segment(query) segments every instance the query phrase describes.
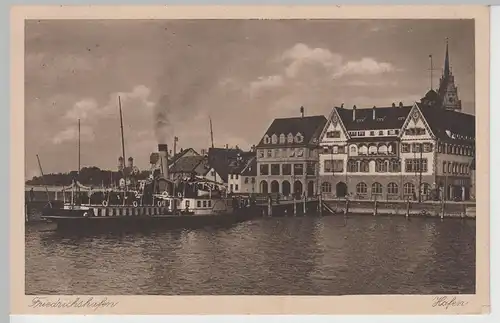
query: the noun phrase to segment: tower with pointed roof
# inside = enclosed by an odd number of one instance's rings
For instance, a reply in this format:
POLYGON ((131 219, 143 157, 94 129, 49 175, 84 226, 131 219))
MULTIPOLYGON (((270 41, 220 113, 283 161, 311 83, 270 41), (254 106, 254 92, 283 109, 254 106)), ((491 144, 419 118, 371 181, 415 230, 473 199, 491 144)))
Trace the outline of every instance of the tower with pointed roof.
POLYGON ((440 85, 438 91, 441 103, 441 108, 457 111, 461 111, 461 101, 459 100, 457 87, 455 86, 454 77, 451 70, 450 65, 448 43, 448 39, 446 42, 446 48, 445 61, 444 65, 443 74, 440 80, 440 85))

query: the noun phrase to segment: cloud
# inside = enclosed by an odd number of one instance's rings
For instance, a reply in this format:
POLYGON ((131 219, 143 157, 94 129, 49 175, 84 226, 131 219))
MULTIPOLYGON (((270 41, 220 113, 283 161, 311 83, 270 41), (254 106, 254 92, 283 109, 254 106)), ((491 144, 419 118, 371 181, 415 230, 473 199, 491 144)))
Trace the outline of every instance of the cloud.
POLYGON ((284 84, 284 80, 283 76, 279 75, 273 75, 265 77, 260 77, 256 80, 251 82, 249 86, 249 91, 251 95, 262 90, 281 86, 284 84))
POLYGON ((358 61, 350 61, 343 65, 342 67, 338 72, 334 73, 333 77, 336 78, 346 75, 373 75, 392 72, 396 71, 396 68, 392 64, 384 62, 378 62, 372 58, 363 58, 358 61))
MULTIPOLYGON (((78 139, 78 129, 76 125, 72 127, 67 127, 67 128, 57 133, 52 139, 52 143, 58 145, 67 142, 75 141, 75 144, 78 139)), ((95 135, 92 127, 86 126, 81 126, 80 131, 80 140, 83 142, 90 142, 95 139, 95 135)))
POLYGON ((84 99, 75 103, 73 107, 64 115, 64 118, 73 121, 79 119, 84 120, 92 118, 100 113, 98 103, 93 99, 84 99))
POLYGON ((299 43, 284 52, 282 56, 282 60, 289 63, 285 70, 286 76, 292 78, 297 76, 301 69, 309 65, 318 64, 326 68, 333 69, 338 68, 341 64, 342 60, 342 56, 332 52, 327 49, 319 48, 311 48, 304 44, 299 43))

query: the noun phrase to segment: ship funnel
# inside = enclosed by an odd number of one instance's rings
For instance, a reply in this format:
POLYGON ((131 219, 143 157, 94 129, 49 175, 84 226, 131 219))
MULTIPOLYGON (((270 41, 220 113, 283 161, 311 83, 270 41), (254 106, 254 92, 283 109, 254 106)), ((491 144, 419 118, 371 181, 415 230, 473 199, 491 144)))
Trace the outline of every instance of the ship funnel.
POLYGON ((160 160, 159 159, 160 164, 160 168, 162 176, 166 179, 168 178, 168 145, 166 144, 158 144, 158 149, 160 160))

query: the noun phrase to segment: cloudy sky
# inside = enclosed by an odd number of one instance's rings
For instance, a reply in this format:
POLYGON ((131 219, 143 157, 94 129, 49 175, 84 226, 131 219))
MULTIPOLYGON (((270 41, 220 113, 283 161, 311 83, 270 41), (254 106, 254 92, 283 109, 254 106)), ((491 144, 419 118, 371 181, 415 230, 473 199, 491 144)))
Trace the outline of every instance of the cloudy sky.
POLYGON ((77 168, 77 119, 81 120, 82 166, 93 165, 107 169, 115 169, 121 150, 118 105, 118 95, 122 98, 127 156, 133 156, 141 169, 147 167, 150 152, 156 150, 155 116, 158 111, 164 112, 168 119, 166 135, 171 146, 174 135, 179 137, 178 147, 207 148, 210 142, 209 117, 213 120, 215 146, 236 145, 246 149, 258 141, 274 117, 298 116, 301 104, 308 114, 328 114, 333 106, 343 103, 347 106, 387 106, 400 101, 409 104, 421 98, 430 88, 429 55, 434 56, 434 88, 438 82, 444 62, 445 38, 449 38, 452 71, 455 75, 464 112, 474 113, 474 29, 472 21, 334 20, 204 20, 122 20, 82 21, 59 20, 55 21, 30 21, 26 23, 25 72, 26 178, 39 174, 35 155, 39 153, 45 172, 65 172, 77 168))

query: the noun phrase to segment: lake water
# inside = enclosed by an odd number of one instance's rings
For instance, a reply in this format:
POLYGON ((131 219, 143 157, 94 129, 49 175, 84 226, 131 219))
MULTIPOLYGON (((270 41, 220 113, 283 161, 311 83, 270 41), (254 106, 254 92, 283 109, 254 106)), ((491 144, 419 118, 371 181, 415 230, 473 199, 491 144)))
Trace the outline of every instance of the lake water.
POLYGON ((64 236, 42 226, 27 226, 26 231, 26 294, 37 294, 176 295, 232 295, 237 294, 278 295, 439 294, 475 293, 475 221, 454 219, 406 219, 402 217, 353 216, 348 218, 332 216, 331 217, 261 218, 229 227, 128 234, 124 235, 64 236))

